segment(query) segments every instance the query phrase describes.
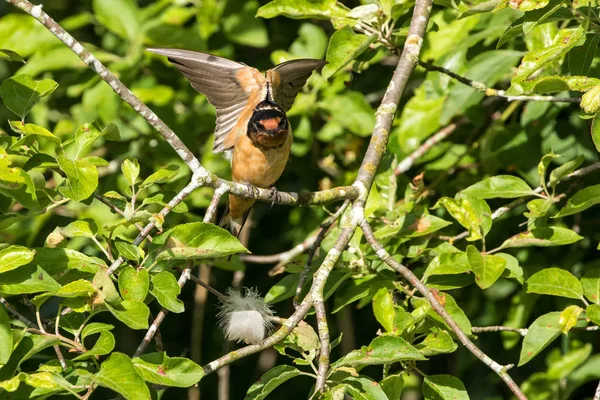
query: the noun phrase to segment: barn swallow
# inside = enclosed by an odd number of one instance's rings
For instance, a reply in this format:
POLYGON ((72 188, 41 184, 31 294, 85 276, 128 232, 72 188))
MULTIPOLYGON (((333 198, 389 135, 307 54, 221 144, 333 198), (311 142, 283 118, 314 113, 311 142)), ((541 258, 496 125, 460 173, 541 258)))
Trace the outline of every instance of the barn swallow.
MULTIPOLYGON (((256 69, 247 65, 208 54, 184 50, 151 48, 147 50, 157 54, 167 56, 169 61, 189 80, 193 88, 205 95, 207 99, 216 109, 216 125, 213 153, 222 153, 231 161, 232 181, 252 185, 262 188, 272 187, 280 177, 287 163, 293 139, 292 132, 286 113, 291 108, 295 98, 314 70, 320 69, 327 62, 314 59, 300 59, 284 62, 267 71, 264 75, 256 69)), ((229 195, 228 209, 221 221, 221 226, 229 226, 230 231, 234 236, 238 236, 255 200, 229 195)))

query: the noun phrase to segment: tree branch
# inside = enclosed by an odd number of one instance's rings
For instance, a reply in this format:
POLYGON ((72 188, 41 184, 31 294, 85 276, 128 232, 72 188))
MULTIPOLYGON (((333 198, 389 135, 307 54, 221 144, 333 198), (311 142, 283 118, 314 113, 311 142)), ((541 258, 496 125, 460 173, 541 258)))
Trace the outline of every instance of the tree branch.
POLYGON ((507 372, 507 368, 497 363, 481 350, 472 342, 448 313, 435 296, 409 269, 394 259, 392 257, 376 239, 370 226, 366 219, 363 219, 360 224, 366 240, 374 250, 379 258, 399 273, 425 297, 432 307, 452 330, 458 338, 461 343, 476 357, 496 373, 506 384, 516 397, 520 400, 527 400, 526 396, 522 393, 518 385, 515 383, 507 372))
POLYGON ((445 68, 437 66, 425 61, 420 60, 418 65, 429 71, 433 71, 445 74, 465 85, 469 86, 475 90, 483 93, 489 97, 497 97, 506 99, 508 101, 537 101, 556 102, 579 103, 581 102, 581 98, 574 98, 553 96, 531 95, 509 96, 505 94, 505 91, 492 88, 488 88, 485 84, 478 82, 457 74, 445 68))

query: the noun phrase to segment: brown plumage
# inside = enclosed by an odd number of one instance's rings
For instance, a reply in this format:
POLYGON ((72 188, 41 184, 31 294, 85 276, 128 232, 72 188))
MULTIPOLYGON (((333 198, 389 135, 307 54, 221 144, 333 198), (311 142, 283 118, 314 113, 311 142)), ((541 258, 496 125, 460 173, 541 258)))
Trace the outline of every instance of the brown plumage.
MULTIPOLYGON (((263 188, 268 188, 274 185, 281 175, 287 163, 292 143, 292 131, 285 113, 290 109, 296 96, 314 70, 321 68, 326 62, 321 60, 305 59, 287 61, 272 68, 263 75, 257 69, 213 55, 177 49, 148 49, 149 51, 166 56, 186 77, 196 90, 204 94, 217 111, 217 117, 213 153, 223 153, 231 161, 233 181, 250 184, 263 188)), ((230 195, 228 208, 229 212, 222 220, 222 225, 229 225, 230 231, 237 236, 254 201, 230 195)))

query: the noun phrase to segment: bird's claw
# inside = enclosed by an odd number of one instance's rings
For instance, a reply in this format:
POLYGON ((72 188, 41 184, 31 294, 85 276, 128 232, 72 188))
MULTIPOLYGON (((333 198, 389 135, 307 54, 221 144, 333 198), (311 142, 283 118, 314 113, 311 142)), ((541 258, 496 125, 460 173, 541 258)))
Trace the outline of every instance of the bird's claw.
POLYGON ((271 186, 270 188, 270 192, 269 197, 273 199, 271 206, 272 207, 275 203, 280 201, 280 197, 279 192, 275 186, 271 186))

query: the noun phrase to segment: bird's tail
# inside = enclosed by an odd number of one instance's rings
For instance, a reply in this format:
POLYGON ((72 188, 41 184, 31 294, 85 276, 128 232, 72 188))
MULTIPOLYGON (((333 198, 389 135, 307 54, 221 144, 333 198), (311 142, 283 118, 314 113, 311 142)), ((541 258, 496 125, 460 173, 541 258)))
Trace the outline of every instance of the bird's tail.
POLYGON ((233 218, 230 211, 230 203, 228 200, 225 210, 221 219, 219 223, 219 226, 229 230, 234 237, 238 238, 247 219, 250 213, 250 208, 243 214, 241 218, 233 218))

